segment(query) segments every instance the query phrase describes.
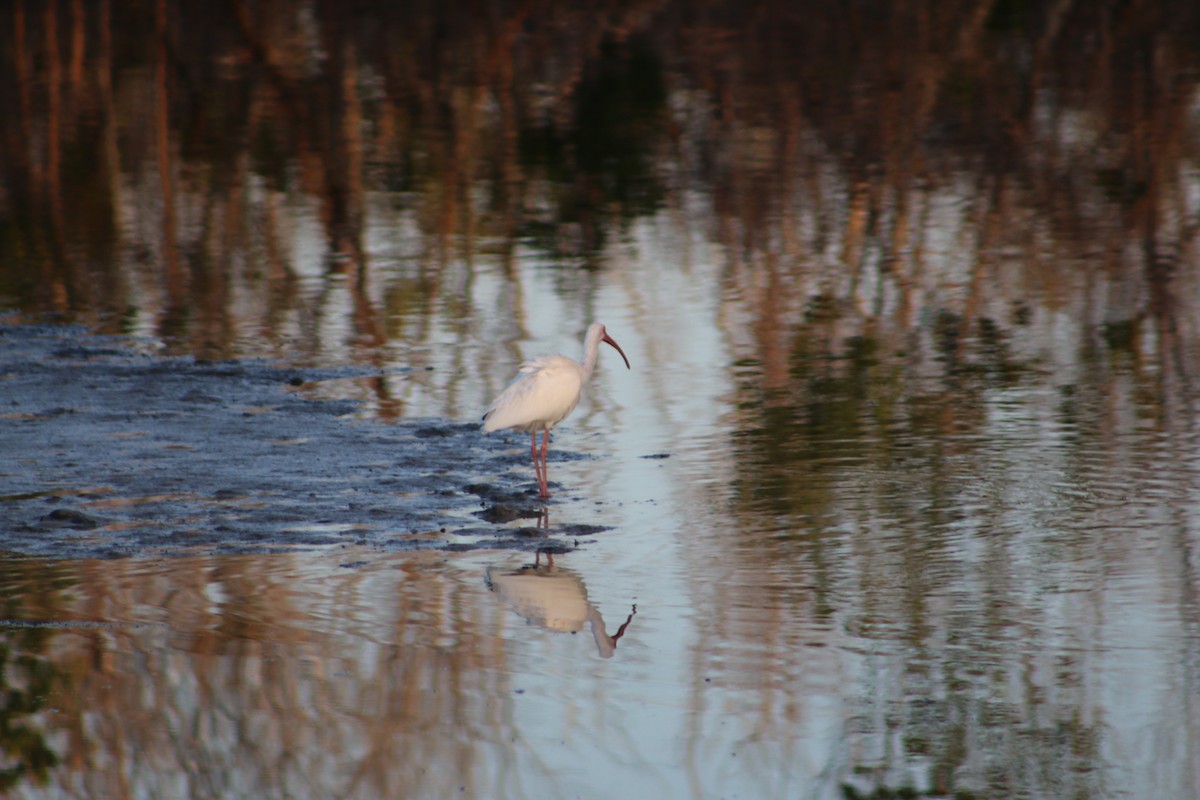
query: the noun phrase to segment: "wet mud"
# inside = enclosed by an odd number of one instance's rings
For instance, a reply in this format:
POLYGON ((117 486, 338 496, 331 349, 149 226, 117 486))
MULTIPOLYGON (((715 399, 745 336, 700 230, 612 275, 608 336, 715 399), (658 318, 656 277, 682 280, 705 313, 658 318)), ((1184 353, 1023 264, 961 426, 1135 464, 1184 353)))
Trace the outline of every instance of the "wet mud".
MULTIPOLYGON (((355 418, 355 401, 313 399, 305 389, 321 381, 369 374, 361 369, 304 369, 262 360, 209 362, 147 354, 130 338, 91 335, 85 328, 57 325, 0 323, 0 551, 48 557, 82 558, 277 551, 348 544, 386 549, 509 549, 563 553, 605 528, 592 525, 550 525, 547 506, 538 499, 527 454, 511 436, 483 434, 477 424, 426 419, 391 424, 355 418)), ((559 460, 581 456, 559 451, 559 460)))

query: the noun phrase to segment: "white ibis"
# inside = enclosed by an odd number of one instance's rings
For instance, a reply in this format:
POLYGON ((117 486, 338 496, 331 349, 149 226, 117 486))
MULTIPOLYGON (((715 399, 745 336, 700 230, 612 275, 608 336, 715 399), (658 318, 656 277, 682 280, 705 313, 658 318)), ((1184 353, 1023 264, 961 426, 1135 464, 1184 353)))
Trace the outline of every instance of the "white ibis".
POLYGON ((516 378, 488 407, 482 417, 484 432, 510 428, 531 433, 531 451, 541 498, 549 498, 546 457, 550 429, 573 411, 580 399, 582 388, 592 376, 601 342, 609 344, 619 352, 629 369, 629 362, 622 349, 607 333, 604 324, 594 322, 587 330, 584 343, 584 355, 582 363, 561 355, 537 357, 523 363, 516 378), (543 433, 539 456, 537 434, 540 429, 543 433))

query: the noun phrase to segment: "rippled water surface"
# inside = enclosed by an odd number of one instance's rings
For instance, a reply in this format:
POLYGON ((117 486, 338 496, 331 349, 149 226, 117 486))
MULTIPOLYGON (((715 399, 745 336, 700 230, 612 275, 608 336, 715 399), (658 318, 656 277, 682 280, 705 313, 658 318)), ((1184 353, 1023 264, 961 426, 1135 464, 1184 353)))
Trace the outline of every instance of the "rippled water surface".
MULTIPOLYGON (((549 463, 554 499, 536 502, 526 434, 492 433, 511 456, 397 446, 395 458, 422 481, 382 483, 376 450, 334 517, 311 486, 313 519, 289 519, 275 535, 356 532, 359 503, 373 535, 230 554, 211 540, 165 553, 143 545, 188 536, 188 519, 104 520, 109 477, 74 487, 86 455, 31 488, 28 470, 68 451, 41 423, 89 408, 4 394, 25 374, 9 346, 0 377, 0 434, 16 451, 0 469, 3 540, 34 533, 50 506, 101 518, 57 536, 132 542, 130 558, 84 559, 16 548, 0 556, 0 788, 12 797, 324 797, 1183 798, 1200 796, 1200 375, 1200 69, 1193 4, 873 4, 797 15, 789 4, 467 5, 261 3, 206 10, 165 2, 13 4, 0 28, 4 190, 0 194, 0 323, 79 323, 146 361, 184 358, 219 372, 250 358, 323 373, 286 391, 340 414, 338 436, 311 441, 255 399, 241 421, 299 470, 381 436, 415 420, 461 437, 527 356, 578 350, 589 321, 604 321, 633 366, 606 348, 578 410, 556 430, 549 463), (508 538, 442 527, 391 531, 379 508, 455 506, 496 483, 517 484, 539 516, 498 523, 508 538)), ((201 452, 204 479, 236 500, 248 476, 218 452, 201 452)), ((259 534, 282 509, 257 496, 237 507, 259 534)), ((144 458, 189 458, 157 430, 144 458)), ((65 347, 54 356, 88 362, 95 349, 65 347)), ((130 420, 152 400, 130 396, 130 420)))

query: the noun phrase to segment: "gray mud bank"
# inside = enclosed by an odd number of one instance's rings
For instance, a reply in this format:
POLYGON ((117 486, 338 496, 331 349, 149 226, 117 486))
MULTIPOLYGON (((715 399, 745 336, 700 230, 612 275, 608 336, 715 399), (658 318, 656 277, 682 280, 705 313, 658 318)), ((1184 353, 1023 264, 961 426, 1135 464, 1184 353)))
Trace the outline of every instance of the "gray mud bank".
POLYGON ((264 361, 206 361, 139 354, 126 338, 93 336, 78 326, 0 324, 0 551, 57 558, 101 558, 217 552, 242 553, 349 544, 387 549, 504 549, 562 551, 604 527, 585 525, 537 527, 545 508, 535 497, 527 453, 508 436, 484 436, 476 425, 424 419, 393 424, 353 419, 356 402, 312 399, 299 390, 321 380, 351 377, 363 372, 295 368, 264 361))

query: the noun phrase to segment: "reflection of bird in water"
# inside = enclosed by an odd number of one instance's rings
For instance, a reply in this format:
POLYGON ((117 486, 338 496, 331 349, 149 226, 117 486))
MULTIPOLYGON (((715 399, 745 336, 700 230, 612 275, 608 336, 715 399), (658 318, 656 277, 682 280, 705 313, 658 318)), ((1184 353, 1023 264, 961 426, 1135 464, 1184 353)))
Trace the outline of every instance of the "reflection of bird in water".
POLYGON ((588 599, 585 585, 581 577, 573 571, 555 565, 552 557, 547 553, 547 565, 541 565, 539 552, 534 564, 515 569, 494 567, 487 569, 487 580, 489 587, 529 623, 557 632, 578 632, 589 622, 599 656, 609 659, 615 651, 619 639, 624 635, 636 612, 636 603, 632 608, 630 615, 613 636, 608 635, 600 612, 588 599))
POLYGON ((591 378, 597 359, 600 342, 608 343, 618 351, 630 369, 629 361, 618 344, 609 337, 603 324, 594 322, 586 332, 583 363, 562 355, 543 356, 523 363, 516 378, 487 408, 482 418, 484 432, 510 428, 531 433, 531 453, 539 486, 539 496, 549 498, 546 456, 550 429, 573 411, 579 401, 583 385, 591 378), (543 433, 539 457, 537 433, 540 429, 543 433))

